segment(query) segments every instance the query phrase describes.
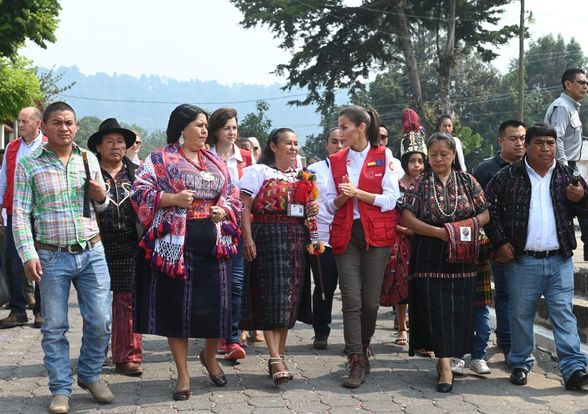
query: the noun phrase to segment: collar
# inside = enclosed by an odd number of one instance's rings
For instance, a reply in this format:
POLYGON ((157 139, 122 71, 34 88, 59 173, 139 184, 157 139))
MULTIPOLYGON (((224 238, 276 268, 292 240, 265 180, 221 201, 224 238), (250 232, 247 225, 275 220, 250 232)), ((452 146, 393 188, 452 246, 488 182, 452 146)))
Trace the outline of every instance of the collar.
POLYGON ((501 152, 500 151, 496 154, 495 159, 497 162, 501 167, 511 164, 510 162, 506 160, 501 156, 501 152))
POLYGON ((543 176, 543 177, 536 172, 529 164, 527 158, 525 154, 524 161, 525 167, 528 173, 533 175, 539 179, 543 179, 552 173, 555 168, 557 161, 554 159, 553 163, 547 172, 545 176, 543 176))
POLYGON ((350 146, 349 149, 350 153, 358 155, 362 155, 364 159, 366 157, 368 153, 371 148, 371 145, 369 141, 368 140, 366 148, 360 151, 357 151, 353 150, 350 146))
POLYGON ((559 96, 568 101, 572 104, 577 108, 579 108, 581 107, 581 103, 577 101, 576 101, 567 94, 568 93, 562 92, 559 96))
MULTIPOLYGON (((37 158, 38 158, 43 154, 51 155, 55 155, 55 154, 52 150, 47 149, 45 145, 39 146, 32 155, 32 157, 37 158)), ((72 142, 72 150, 71 154, 81 154, 82 150, 75 142, 72 142)), ((85 151, 90 152, 89 150, 85 150, 85 151)))
MULTIPOLYGON (((237 160, 238 162, 242 162, 243 160, 240 149, 236 144, 233 144, 233 150, 234 154, 227 159, 231 159, 233 158, 237 160)), ((220 158, 220 156, 217 151, 216 149, 216 145, 209 150, 212 152, 220 158)))

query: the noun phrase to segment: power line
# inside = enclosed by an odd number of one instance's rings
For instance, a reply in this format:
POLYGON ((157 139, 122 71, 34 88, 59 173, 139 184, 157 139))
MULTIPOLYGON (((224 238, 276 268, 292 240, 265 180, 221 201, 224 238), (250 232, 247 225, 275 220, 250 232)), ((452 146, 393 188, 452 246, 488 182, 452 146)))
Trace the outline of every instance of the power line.
MULTIPOLYGON (((168 104, 179 105, 187 102, 162 101, 150 100, 118 99, 108 98, 103 98, 83 96, 79 96, 64 94, 57 94, 59 96, 72 99, 76 99, 92 101, 105 102, 134 103, 149 104, 168 104)), ((292 95, 288 95, 277 97, 260 98, 235 101, 213 102, 191 102, 191 104, 200 105, 221 105, 230 104, 253 103, 261 100, 265 101, 269 101, 293 98, 296 97, 306 96, 306 94, 294 94, 292 95)))

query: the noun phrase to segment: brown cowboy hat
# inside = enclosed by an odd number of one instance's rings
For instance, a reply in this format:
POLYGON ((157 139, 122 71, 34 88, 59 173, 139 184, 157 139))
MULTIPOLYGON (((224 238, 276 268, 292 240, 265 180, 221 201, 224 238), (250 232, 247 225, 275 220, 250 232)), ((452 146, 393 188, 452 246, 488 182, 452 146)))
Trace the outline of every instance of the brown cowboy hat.
POLYGON ((121 127, 116 118, 108 118, 101 123, 97 132, 91 135, 87 142, 87 146, 92 152, 97 153, 96 147, 101 141, 103 136, 109 133, 113 132, 122 134, 125 139, 126 147, 127 149, 133 145, 136 139, 136 134, 132 131, 121 127))

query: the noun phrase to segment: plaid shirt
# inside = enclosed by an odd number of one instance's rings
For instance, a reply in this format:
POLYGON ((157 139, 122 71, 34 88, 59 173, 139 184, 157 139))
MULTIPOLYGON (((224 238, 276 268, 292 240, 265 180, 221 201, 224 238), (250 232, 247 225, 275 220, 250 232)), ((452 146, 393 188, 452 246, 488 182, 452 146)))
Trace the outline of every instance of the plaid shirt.
MULTIPOLYGON (((85 174, 81 149, 74 144, 67 166, 62 163, 57 155, 44 147, 39 148, 27 156, 20 159, 16 169, 13 209, 13 236, 18 253, 23 263, 38 258, 34 245, 34 240, 47 244, 62 246, 78 244, 85 248, 86 243, 99 232, 94 209, 91 208, 91 218, 83 218, 83 209, 85 174), (30 223, 34 223, 34 232, 30 223)), ((97 157, 88 152, 88 158, 92 179, 104 184, 97 157)), ((93 203, 99 212, 104 210, 108 203, 108 196, 104 204, 93 203)))

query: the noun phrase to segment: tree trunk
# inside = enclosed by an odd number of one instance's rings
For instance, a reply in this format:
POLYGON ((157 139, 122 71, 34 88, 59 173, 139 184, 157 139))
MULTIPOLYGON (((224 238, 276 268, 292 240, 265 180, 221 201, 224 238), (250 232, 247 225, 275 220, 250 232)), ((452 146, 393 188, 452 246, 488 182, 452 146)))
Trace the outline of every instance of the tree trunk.
POLYGON ((413 102, 416 110, 423 119, 425 118, 425 114, 420 79, 417 63, 411 39, 411 35, 407 18, 404 8, 405 4, 405 0, 393 0, 392 3, 394 11, 397 14, 398 22, 397 26, 393 28, 398 37, 398 41, 405 60, 411 87, 413 98, 413 102))
POLYGON ((448 17, 447 42, 445 48, 441 52, 439 58, 439 70, 438 68, 440 84, 440 106, 441 114, 453 117, 454 113, 450 90, 453 74, 453 70, 455 66, 456 62, 455 31, 456 21, 456 0, 448 0, 448 17))

